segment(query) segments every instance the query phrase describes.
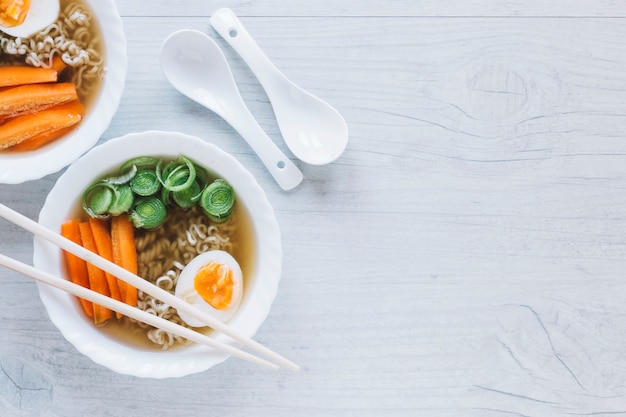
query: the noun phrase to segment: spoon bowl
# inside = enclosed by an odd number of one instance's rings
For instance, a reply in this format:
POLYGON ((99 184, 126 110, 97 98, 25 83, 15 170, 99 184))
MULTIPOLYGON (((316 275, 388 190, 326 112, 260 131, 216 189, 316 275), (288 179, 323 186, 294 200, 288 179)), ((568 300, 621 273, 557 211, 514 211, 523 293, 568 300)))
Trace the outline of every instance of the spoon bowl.
POLYGON ((344 151, 347 145, 349 136, 346 122, 337 110, 324 101, 301 88, 288 79, 266 56, 233 12, 226 7, 214 13, 211 19, 212 26, 235 50, 249 66, 265 90, 272 105, 280 131, 288 147, 297 158, 308 164, 317 165, 327 164, 337 159, 344 151))
POLYGON ((324 165, 332 162, 339 158, 346 148, 348 140, 348 128, 343 118, 337 110, 322 100, 294 84, 290 80, 285 80, 274 95, 273 106, 280 131, 288 147, 296 157, 306 163, 313 165, 324 165))
POLYGON ((299 185, 303 178, 302 172, 272 141, 257 123, 242 99, 229 66, 223 53, 217 44, 210 38, 201 32, 193 30, 179 30, 166 38, 161 49, 160 59, 162 71, 170 83, 182 94, 213 111, 229 123, 247 142, 259 157, 281 188, 289 191, 299 185))

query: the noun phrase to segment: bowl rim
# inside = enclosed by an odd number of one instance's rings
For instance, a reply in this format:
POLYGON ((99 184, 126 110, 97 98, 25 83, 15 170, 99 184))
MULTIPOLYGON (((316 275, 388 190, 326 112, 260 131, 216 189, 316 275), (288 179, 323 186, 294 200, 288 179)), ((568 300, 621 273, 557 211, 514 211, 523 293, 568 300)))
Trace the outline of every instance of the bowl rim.
POLYGON ((98 95, 95 99, 85 117, 77 128, 73 130, 65 137, 40 149, 21 153, 11 152, 0 152, 0 183, 11 184, 17 184, 32 180, 36 180, 57 172, 76 160, 84 153, 95 145, 109 126, 119 107, 125 86, 127 70, 127 42, 123 27, 122 20, 114 0, 84 0, 91 9, 97 21, 97 25, 102 36, 105 60, 104 72, 105 76, 98 95))
MULTIPOLYGON (((60 224, 70 216, 71 207, 77 204, 82 194, 82 190, 100 176, 130 158, 147 154, 174 157, 181 155, 194 155, 190 158, 226 179, 234 188, 238 199, 248 210, 255 235, 255 267, 249 283, 248 292, 254 292, 254 297, 249 297, 229 324, 241 333, 252 338, 267 316, 277 293, 282 267, 282 251, 280 230, 273 210, 265 193, 251 173, 236 159, 216 146, 197 137, 170 131, 144 131, 125 135, 108 141, 93 148, 75 162, 59 177, 46 199, 39 215, 39 223, 54 231, 60 230, 60 224), (69 203, 61 205, 56 201, 63 201, 69 203)), ((205 346, 192 345, 164 351, 142 349, 111 338, 98 330, 84 317, 76 300, 70 295, 60 290, 38 283, 39 295, 51 320, 65 338, 79 351, 95 362, 119 373, 142 377, 156 378, 179 377, 204 371, 225 360, 230 356, 205 346), (67 320, 68 315, 77 315, 80 320, 67 320)), ((34 238, 33 263, 35 267, 57 276, 64 276, 62 253, 59 248, 39 237, 34 238)), ((222 334, 215 334, 216 339, 237 347, 241 346, 222 334)))

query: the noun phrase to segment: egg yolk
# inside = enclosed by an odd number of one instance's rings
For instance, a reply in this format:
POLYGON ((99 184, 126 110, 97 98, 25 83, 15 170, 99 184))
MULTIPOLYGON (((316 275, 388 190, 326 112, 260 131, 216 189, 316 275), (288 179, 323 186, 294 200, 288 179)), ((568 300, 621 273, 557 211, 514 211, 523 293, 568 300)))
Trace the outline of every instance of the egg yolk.
POLYGON ((194 279, 194 287, 198 294, 209 304, 213 307, 219 310, 226 309, 231 303, 233 296, 233 290, 235 283, 233 279, 233 273, 230 267, 218 262, 212 261, 199 269, 194 279))
POLYGON ((17 26, 23 23, 30 7, 31 0, 0 0, 0 25, 6 27, 12 27, 17 26))

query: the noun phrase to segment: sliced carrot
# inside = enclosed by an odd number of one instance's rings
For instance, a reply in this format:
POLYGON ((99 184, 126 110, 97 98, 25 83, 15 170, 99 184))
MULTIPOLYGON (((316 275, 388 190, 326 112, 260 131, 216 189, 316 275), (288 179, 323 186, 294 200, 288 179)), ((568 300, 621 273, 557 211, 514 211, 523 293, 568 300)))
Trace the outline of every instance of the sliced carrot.
MULTIPOLYGON (((89 288, 89 281, 87 267, 87 263, 80 258, 66 251, 63 251, 69 276, 71 281, 86 288, 89 288)), ((82 246, 82 242, 79 225, 80 221, 78 220, 69 220, 61 225, 61 234, 68 239, 82 246)), ((90 301, 83 299, 79 299, 82 307, 85 313, 89 318, 93 317, 93 305, 90 301)))
POLYGON ((38 149, 47 144, 55 140, 64 136, 73 130, 76 126, 70 126, 70 127, 62 129, 46 132, 36 136, 28 140, 22 142, 7 149, 7 151, 23 152, 28 151, 32 151, 38 149))
MULTIPOLYGON (((110 294, 106 278, 104 271, 89 263, 87 263, 90 287, 92 290, 109 297, 110 294)), ((81 222, 79 225, 83 247, 97 254, 97 248, 89 222, 81 222)), ((112 310, 94 303, 93 306, 93 317, 95 325, 102 324, 112 317, 112 310)))
MULTIPOLYGON (((64 136, 75 128, 78 125, 73 125, 68 127, 54 130, 50 130, 23 141, 9 148, 10 151, 29 151, 37 149, 59 138, 64 136)), ((83 115, 85 111, 79 99, 61 106, 69 111, 78 114, 83 115)))
MULTIPOLYGON (((109 222, 106 220, 90 219, 89 222, 97 249, 99 255, 104 258, 112 262, 114 262, 112 241, 109 229, 109 222)), ((113 275, 105 271, 105 275, 107 280, 109 290, 112 298, 119 301, 122 301, 118 279, 113 275)), ((117 319, 121 318, 122 314, 116 312, 117 319)))
POLYGON ((54 55, 53 59, 52 60, 50 68, 54 70, 59 74, 60 74, 66 69, 67 65, 63 60, 60 55, 54 55))
MULTIPOLYGON (((137 259, 137 255, 134 238, 134 227, 127 215, 120 215, 112 218, 111 223, 111 233, 113 248, 113 252, 114 262, 132 273, 137 274, 138 268, 137 259)), ((133 306, 137 306, 137 289, 126 282, 120 281, 120 289, 124 302, 133 306)))
POLYGON ((64 104, 35 113, 26 114, 11 119, 2 125, 0 125, 0 149, 7 148, 45 133, 51 131, 62 129, 75 125, 82 119, 82 114, 77 112, 74 104, 64 104))
POLYGON ((9 88, 0 92, 0 116, 5 115, 15 116, 26 113, 33 113, 44 109, 50 107, 79 99, 73 83, 53 83, 51 84, 27 84, 9 88))
POLYGON ((41 83, 56 82, 58 78, 58 72, 51 68, 42 68, 26 66, 4 66, 0 68, 0 87, 23 85, 24 84, 34 84, 41 83))

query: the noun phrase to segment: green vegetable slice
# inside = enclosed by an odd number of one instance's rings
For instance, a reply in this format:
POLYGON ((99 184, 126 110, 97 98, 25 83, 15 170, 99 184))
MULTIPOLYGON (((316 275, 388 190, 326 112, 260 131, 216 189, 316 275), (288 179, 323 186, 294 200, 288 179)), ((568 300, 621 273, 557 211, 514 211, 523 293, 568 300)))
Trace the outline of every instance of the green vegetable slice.
POLYGON ((137 157, 129 160, 122 164, 119 170, 119 175, 115 176, 110 176, 102 180, 112 184, 117 185, 128 183, 136 174, 139 168, 144 167, 155 167, 160 159, 157 158, 145 156, 143 157, 137 157))
POLYGON ((163 203, 167 206, 171 204, 171 195, 172 193, 164 187, 162 187, 161 190, 161 194, 160 198, 163 203))
POLYGON ((107 182, 111 184, 118 185, 127 183, 128 181, 134 177, 137 171, 137 167, 133 165, 128 171, 117 176, 113 176, 103 179, 104 182, 107 182))
POLYGON ((183 190, 191 186, 195 179, 196 175, 196 170, 194 164, 187 158, 181 155, 176 162, 172 161, 170 162, 161 170, 159 164, 157 167, 157 176, 163 187, 170 191, 174 192, 183 190))
POLYGON ((120 168, 120 172, 123 173, 135 166, 135 170, 142 167, 156 167, 160 160, 161 159, 153 157, 147 156, 142 156, 140 157, 136 157, 129 160, 122 164, 120 168))
POLYGON ((129 185, 133 192, 140 196, 149 196, 157 193, 161 185, 155 170, 150 168, 141 168, 136 174, 130 181, 129 185))
POLYGON ((152 196, 154 197, 145 197, 138 199, 130 213, 130 218, 133 224, 136 228, 153 229, 158 227, 163 224, 167 216, 167 211, 165 206, 159 198, 152 196))
POLYGON ((107 218, 109 208, 116 199, 116 189, 113 185, 105 181, 100 181, 93 184, 83 193, 82 204, 84 210, 91 218, 107 218))
POLYGON ((115 201, 113 201, 108 210, 111 215, 116 216, 121 214, 126 213, 130 210, 133 204, 135 198, 130 186, 126 184, 114 186, 117 192, 115 201))
POLYGON ((196 204, 200 198, 202 193, 203 189, 196 180, 191 186, 183 190, 177 191, 172 193, 172 198, 180 207, 185 208, 190 208, 196 204))
POLYGON ((224 179, 217 179, 206 187, 201 196, 199 203, 204 212, 215 222, 222 222, 228 219, 232 213, 235 201, 235 194, 233 189, 224 179))
MULTIPOLYGON (((208 174, 204 169, 196 165, 194 165, 196 176, 195 180, 191 185, 191 186, 185 189, 171 193, 173 199, 181 208, 190 208, 198 202, 208 182, 208 174)), ((167 200, 163 200, 166 205, 169 200, 169 192, 166 196, 167 200)))

